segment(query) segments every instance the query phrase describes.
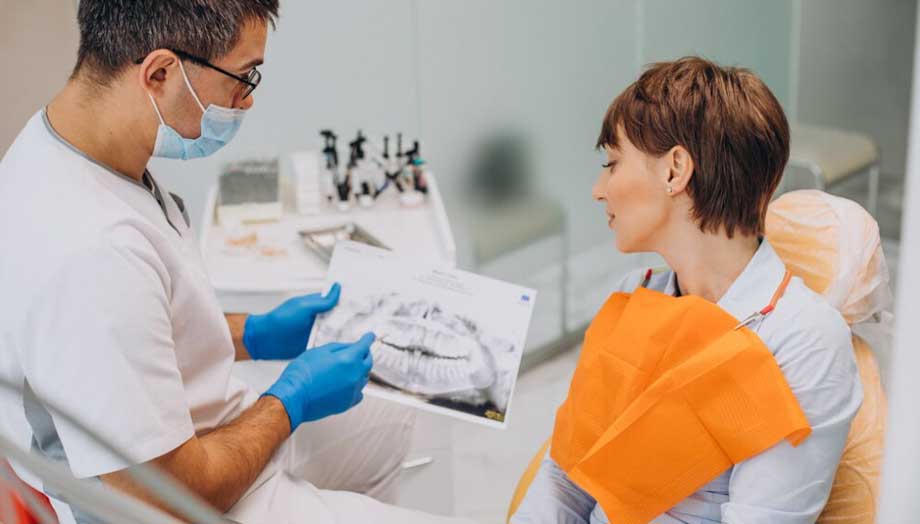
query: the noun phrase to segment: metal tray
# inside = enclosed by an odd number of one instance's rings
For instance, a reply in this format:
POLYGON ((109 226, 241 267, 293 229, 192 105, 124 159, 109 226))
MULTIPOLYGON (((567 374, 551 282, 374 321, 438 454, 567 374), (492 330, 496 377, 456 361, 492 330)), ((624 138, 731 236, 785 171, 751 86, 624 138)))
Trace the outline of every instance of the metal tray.
POLYGON ((302 230, 298 232, 307 248, 327 264, 330 260, 336 243, 341 240, 350 240, 389 250, 390 248, 384 244, 365 229, 352 221, 334 226, 317 229, 302 230))

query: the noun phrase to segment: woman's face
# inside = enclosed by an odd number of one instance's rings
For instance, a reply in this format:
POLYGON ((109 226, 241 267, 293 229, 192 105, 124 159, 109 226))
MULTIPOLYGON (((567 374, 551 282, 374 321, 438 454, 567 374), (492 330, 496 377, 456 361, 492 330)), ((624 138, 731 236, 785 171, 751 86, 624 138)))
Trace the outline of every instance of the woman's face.
POLYGON ((668 155, 656 158, 637 149, 619 128, 618 133, 619 148, 604 147, 607 160, 592 190, 593 198, 605 204, 608 225, 616 234, 617 249, 624 253, 656 250, 657 238, 663 230, 669 216, 671 196, 668 192, 668 155))

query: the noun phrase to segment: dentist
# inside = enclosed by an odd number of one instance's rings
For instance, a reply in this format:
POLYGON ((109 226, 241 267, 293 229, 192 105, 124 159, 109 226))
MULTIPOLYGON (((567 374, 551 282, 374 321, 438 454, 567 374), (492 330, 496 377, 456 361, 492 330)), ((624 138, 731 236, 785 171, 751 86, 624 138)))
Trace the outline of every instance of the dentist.
MULTIPOLYGON (((278 16, 278 0, 140 0, 122 1, 84 0, 79 3, 80 46, 76 67, 64 89, 28 122, 0 164, 0 374, 24 389, 20 397, 0 396, 0 430, 25 447, 67 466, 75 475, 160 505, 125 472, 141 462, 159 466, 217 509, 242 522, 434 522, 449 521, 389 506, 356 491, 382 497, 400 470, 412 424, 411 413, 381 404, 329 419, 358 405, 372 365, 369 349, 373 335, 304 351, 314 316, 335 306, 339 292, 294 298, 264 316, 225 316, 209 283, 182 200, 160 184, 146 166, 151 157, 189 160, 211 155, 231 141, 254 102, 268 31, 278 16), (293 359, 268 391, 255 390, 231 374, 236 359, 293 359), (58 405, 99 432, 130 457, 129 463, 116 458, 49 409, 58 405)), ((62 524, 90 522, 89 517, 22 470, 25 480, 49 496, 62 524)))

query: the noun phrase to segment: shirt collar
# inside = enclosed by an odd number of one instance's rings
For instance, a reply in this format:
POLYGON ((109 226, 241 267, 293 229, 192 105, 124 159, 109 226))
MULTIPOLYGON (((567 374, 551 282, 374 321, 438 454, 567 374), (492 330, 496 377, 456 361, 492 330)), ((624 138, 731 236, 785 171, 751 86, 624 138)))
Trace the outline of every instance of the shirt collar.
MULTIPOLYGON (((161 209, 167 222, 177 234, 181 235, 180 231, 173 223, 169 216, 166 206, 165 200, 156 181, 146 168, 140 181, 120 173, 107 165, 92 158, 62 137, 52 126, 47 114, 47 107, 44 107, 41 112, 42 119, 45 127, 53 138, 78 155, 91 163, 116 176, 117 178, 127 182, 141 189, 154 197, 161 209)), ((189 223, 183 203, 181 210, 187 223, 189 223)), ((169 193, 174 198, 178 197, 169 193)))
MULTIPOLYGON (((754 255, 740 275, 736 279, 718 302, 719 306, 737 319, 741 320, 767 306, 778 288, 782 283, 787 268, 765 237, 754 255)), ((671 271, 663 293, 676 296, 677 292, 676 272, 671 271)))
POLYGON ((43 122, 46 129, 52 136, 57 141, 84 159, 121 179, 146 190, 152 194, 153 192, 153 187, 147 183, 148 179, 152 180, 152 177, 146 169, 143 178, 143 183, 136 180, 119 172, 107 165, 89 156, 84 152, 69 142, 58 133, 51 124, 47 114, 47 107, 43 107, 41 113, 43 122))

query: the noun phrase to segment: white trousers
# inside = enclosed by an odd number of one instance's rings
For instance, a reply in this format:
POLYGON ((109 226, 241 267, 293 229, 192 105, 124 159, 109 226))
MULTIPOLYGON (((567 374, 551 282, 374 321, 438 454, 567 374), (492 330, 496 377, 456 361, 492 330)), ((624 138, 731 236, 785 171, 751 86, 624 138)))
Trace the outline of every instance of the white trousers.
MULTIPOLYGON (((391 505, 396 496, 401 467, 408 453, 415 421, 415 410, 387 401, 366 397, 361 404, 343 414, 301 425, 277 452, 255 482, 226 516, 242 524, 416 524, 472 524, 466 520, 435 516, 391 505)), ((278 374, 280 363, 242 363, 237 365, 234 374, 250 383, 259 391, 263 391, 278 374)))

